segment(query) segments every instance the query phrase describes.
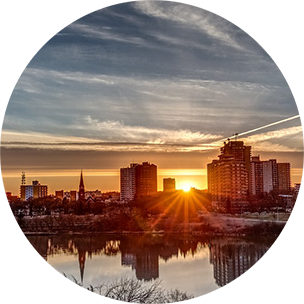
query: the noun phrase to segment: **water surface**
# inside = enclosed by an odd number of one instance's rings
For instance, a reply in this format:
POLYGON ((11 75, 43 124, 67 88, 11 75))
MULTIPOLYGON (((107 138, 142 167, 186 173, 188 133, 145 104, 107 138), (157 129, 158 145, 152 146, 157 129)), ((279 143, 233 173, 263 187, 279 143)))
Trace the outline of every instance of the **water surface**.
POLYGON ((155 235, 138 235, 134 234, 122 235, 103 234, 91 236, 83 235, 41 236, 26 236, 34 247, 47 261, 51 265, 61 273, 72 279, 73 277, 86 288, 90 285, 95 287, 105 283, 113 281, 122 277, 132 277, 150 284, 156 280, 161 280, 162 287, 167 290, 176 289, 198 296, 205 294, 227 284, 238 277, 256 263, 264 254, 274 242, 275 238, 252 239, 246 238, 231 238, 223 237, 211 238, 203 236, 155 235))

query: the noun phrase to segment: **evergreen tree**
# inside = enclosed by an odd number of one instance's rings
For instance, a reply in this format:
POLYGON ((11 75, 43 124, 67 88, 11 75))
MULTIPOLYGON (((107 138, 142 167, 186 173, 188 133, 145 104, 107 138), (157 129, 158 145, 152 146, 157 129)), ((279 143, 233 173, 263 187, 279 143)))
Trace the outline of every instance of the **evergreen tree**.
POLYGON ((55 272, 49 264, 43 259, 41 259, 30 274, 29 279, 28 285, 24 289, 25 296, 23 302, 26 304, 51 304, 56 303, 56 299, 58 298, 58 287, 55 272))

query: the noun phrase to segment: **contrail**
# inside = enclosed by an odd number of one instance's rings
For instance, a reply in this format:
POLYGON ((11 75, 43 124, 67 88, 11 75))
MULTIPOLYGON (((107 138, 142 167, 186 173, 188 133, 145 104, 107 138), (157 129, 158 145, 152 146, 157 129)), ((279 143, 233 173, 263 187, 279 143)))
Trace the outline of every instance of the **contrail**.
POLYGON ((300 115, 296 115, 292 117, 291 117, 275 122, 271 123, 267 125, 256 128, 248 131, 244 132, 238 134, 239 136, 247 134, 252 133, 259 130, 282 123, 295 119, 300 117, 300 115))
MULTIPOLYGON (((236 133, 236 134, 231 136, 232 138, 235 137, 244 135, 258 131, 275 125, 283 123, 288 121, 293 120, 300 117, 300 115, 296 115, 285 119, 268 124, 251 130, 240 133, 236 133)), ((211 145, 218 144, 216 143, 221 143, 222 141, 227 139, 227 137, 223 138, 211 143, 211 145)))

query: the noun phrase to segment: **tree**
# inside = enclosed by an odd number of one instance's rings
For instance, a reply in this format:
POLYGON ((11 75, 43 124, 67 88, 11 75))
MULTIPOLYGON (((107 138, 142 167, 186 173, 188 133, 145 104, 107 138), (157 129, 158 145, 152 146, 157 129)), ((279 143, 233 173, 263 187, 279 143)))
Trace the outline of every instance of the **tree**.
POLYGON ((41 259, 30 274, 29 279, 28 285, 24 289, 25 296, 24 299, 24 304, 30 304, 34 303, 37 304, 51 304, 55 303, 59 295, 55 272, 49 264, 43 259, 41 259))

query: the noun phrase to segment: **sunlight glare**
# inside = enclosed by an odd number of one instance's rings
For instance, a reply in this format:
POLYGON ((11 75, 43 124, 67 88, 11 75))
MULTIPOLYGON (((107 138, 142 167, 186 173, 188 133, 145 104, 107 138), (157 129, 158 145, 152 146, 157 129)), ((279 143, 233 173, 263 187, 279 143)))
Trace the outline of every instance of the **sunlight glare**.
POLYGON ((191 188, 192 187, 188 184, 183 184, 182 186, 182 190, 185 192, 189 192, 191 188))

